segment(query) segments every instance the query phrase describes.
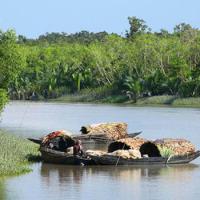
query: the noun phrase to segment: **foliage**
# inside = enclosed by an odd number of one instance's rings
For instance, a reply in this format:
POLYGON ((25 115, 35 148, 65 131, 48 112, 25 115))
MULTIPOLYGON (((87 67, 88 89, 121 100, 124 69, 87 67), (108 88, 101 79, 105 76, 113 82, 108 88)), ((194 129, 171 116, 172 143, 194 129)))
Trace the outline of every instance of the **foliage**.
POLYGON ((19 34, 17 39, 14 32, 10 30, 6 32, 0 32, 0 87, 7 90, 11 99, 24 99, 31 100, 56 98, 65 95, 69 95, 80 94, 80 96, 85 96, 80 92, 88 90, 94 98, 88 99, 100 99, 104 95, 97 95, 96 88, 111 88, 109 96, 118 96, 124 95, 124 99, 129 98, 130 101, 138 101, 138 99, 151 96, 170 95, 183 98, 186 97, 196 97, 200 96, 200 31, 192 27, 188 24, 182 23, 178 25, 174 28, 174 32, 170 33, 164 30, 155 33, 151 32, 144 20, 134 17, 128 17, 130 28, 125 38, 116 34, 109 34, 105 32, 96 33, 92 33, 85 31, 73 34, 61 33, 49 33, 40 36, 36 39, 29 39, 19 34))
POLYGON ((200 98, 198 97, 190 97, 188 98, 178 98, 173 101, 172 105, 175 106, 188 106, 192 107, 191 106, 195 107, 199 107, 200 105, 200 98))
POLYGON ((154 105, 152 104, 159 105, 172 105, 177 98, 176 96, 167 95, 163 95, 161 96, 156 96, 141 98, 138 102, 137 100, 137 105, 154 105))
POLYGON ((169 158, 169 157, 174 155, 174 153, 172 149, 162 146, 158 146, 158 148, 162 157, 169 158))
POLYGON ((12 30, 7 30, 9 31, 5 32, 0 31, 0 88, 2 88, 6 89, 9 85, 9 83, 15 81, 15 80, 21 69, 24 66, 25 62, 24 56, 22 50, 22 48, 18 45, 16 43, 16 35, 14 31, 12 30))
POLYGON ((128 32, 127 33, 127 37, 131 37, 138 33, 145 33, 143 32, 147 31, 148 27, 149 26, 147 26, 145 21, 136 17, 128 17, 128 19, 130 27, 130 31, 128 32))
POLYGON ((0 153, 1 151, 0 158, 0 176, 13 175, 28 172, 31 170, 28 165, 29 158, 35 156, 35 157, 39 156, 38 145, 34 144, 30 142, 25 139, 20 138, 16 136, 10 135, 6 133, 0 132, 0 153))
POLYGON ((0 89, 0 112, 1 112, 8 101, 7 93, 4 89, 0 89))
POLYGON ((54 44, 73 43, 77 43, 86 44, 86 45, 94 41, 98 41, 100 42, 104 40, 104 38, 109 34, 105 31, 96 33, 85 31, 86 30, 72 34, 68 34, 64 32, 60 33, 55 32, 49 33, 43 34, 45 35, 41 35, 35 40, 26 38, 25 36, 21 35, 18 36, 18 43, 21 44, 29 44, 33 45, 42 44, 54 44))

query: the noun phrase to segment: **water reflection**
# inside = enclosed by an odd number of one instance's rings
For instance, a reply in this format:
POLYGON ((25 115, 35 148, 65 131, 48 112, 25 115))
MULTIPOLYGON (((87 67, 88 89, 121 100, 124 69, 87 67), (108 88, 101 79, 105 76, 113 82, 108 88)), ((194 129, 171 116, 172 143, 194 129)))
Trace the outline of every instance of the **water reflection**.
MULTIPOLYGON (((160 199, 164 194, 166 199, 170 199, 172 195, 177 195, 177 189, 187 187, 188 189, 187 194, 192 194, 194 198, 199 194, 197 190, 197 194, 193 194, 197 186, 192 184, 199 181, 195 177, 195 175, 199 174, 199 166, 192 164, 184 165, 162 166, 102 166, 80 167, 60 165, 42 164, 41 169, 41 175, 42 183, 48 187, 48 191, 60 194, 59 199, 66 195, 70 198, 75 199, 79 198, 84 199, 109 199, 109 195, 117 199, 160 199), (153 192, 149 194, 149 190, 153 192)), ((184 191, 183 193, 180 199, 184 199, 184 191)))
POLYGON ((0 184, 0 199, 4 200, 20 199, 18 200, 33 199, 41 200, 58 199, 108 199, 112 196, 113 199, 171 199, 172 195, 180 195, 173 199, 186 199, 190 194, 195 199, 200 193, 198 189, 200 173, 199 165, 190 164, 186 165, 160 166, 85 166, 71 166, 40 163, 40 164, 33 164, 33 172, 22 176, 7 179, 4 184, 0 184), (186 190, 179 194, 180 187, 186 190), (164 194, 166 198, 161 198, 164 194))
POLYGON ((68 166, 62 165, 44 164, 43 162, 41 169, 41 173, 42 179, 47 185, 52 186, 55 184, 55 180, 58 181, 59 181, 60 185, 65 184, 67 183, 65 182, 69 182, 73 181, 73 183, 80 184, 82 180, 83 174, 85 170, 86 169, 79 166, 68 166))
POLYGON ((189 174, 195 170, 197 170, 200 166, 193 164, 184 165, 162 166, 89 166, 85 167, 77 166, 69 166, 61 165, 45 164, 43 163, 41 167, 41 176, 43 177, 43 181, 48 185, 53 185, 56 178, 57 178, 60 184, 65 184, 72 181, 76 184, 81 184, 86 175, 89 176, 96 176, 107 177, 120 180, 132 182, 133 181, 141 181, 141 179, 150 178, 161 177, 166 178, 173 181, 181 181, 190 178, 189 174))

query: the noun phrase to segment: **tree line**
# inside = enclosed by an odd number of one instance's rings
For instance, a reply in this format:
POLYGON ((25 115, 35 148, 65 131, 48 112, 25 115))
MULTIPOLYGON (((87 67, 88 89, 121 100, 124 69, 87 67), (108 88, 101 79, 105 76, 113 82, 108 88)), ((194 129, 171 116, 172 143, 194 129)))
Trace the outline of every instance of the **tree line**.
POLYGON ((13 30, 9 30, 5 32, 0 31, 0 93, 7 92, 11 99, 44 99, 55 98, 67 94, 71 94, 78 93, 86 89, 97 90, 101 88, 105 94, 114 95, 119 94, 127 96, 136 101, 139 97, 161 95, 174 95, 182 97, 193 97, 200 96, 200 30, 184 23, 175 26, 173 33, 163 29, 158 32, 152 32, 144 20, 133 17, 128 17, 130 28, 124 36, 113 33, 109 35, 107 32, 91 33, 87 31, 83 31, 74 34, 60 33, 47 33, 38 37, 37 39, 29 39, 21 35, 17 36, 13 30))

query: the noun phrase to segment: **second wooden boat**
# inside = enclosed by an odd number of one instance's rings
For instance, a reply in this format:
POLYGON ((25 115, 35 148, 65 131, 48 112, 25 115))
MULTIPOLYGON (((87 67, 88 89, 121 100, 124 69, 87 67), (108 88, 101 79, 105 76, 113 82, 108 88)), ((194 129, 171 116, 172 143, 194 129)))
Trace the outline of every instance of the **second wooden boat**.
POLYGON ((196 152, 190 154, 178 156, 173 156, 168 158, 160 157, 149 157, 145 158, 145 157, 133 159, 134 158, 124 158, 119 156, 107 155, 96 156, 94 155, 90 155, 90 158, 95 161, 96 164, 101 165, 161 165, 180 164, 184 164, 188 163, 197 158, 200 156, 200 151, 196 151, 196 152))

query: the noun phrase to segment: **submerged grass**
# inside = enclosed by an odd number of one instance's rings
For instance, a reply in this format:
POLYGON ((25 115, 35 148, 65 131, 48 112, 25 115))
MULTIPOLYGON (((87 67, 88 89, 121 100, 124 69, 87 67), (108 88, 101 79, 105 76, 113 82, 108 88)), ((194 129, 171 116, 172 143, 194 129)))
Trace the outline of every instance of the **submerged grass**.
POLYGON ((38 145, 28 141, 28 140, 12 135, 5 133, 0 131, 0 176, 5 176, 18 175, 18 174, 30 172, 31 170, 29 166, 30 162, 39 158, 40 156, 38 149, 38 145))

